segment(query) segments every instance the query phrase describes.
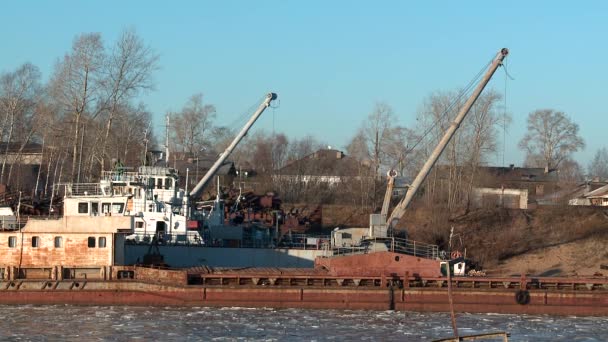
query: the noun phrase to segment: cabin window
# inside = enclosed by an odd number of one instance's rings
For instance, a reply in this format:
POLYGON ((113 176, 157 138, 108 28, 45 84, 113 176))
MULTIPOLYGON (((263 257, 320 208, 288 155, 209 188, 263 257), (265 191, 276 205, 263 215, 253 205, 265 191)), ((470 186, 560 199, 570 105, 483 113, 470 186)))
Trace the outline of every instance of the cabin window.
POLYGON ((32 244, 31 244, 33 248, 38 248, 40 245, 40 238, 37 236, 33 236, 32 239, 32 244))
POLYGON ((99 237, 98 240, 98 247, 101 248, 106 248, 106 237, 99 237))
POLYGON ((172 180, 173 182, 172 178, 166 178, 165 181, 165 189, 169 190, 170 188, 171 190, 172 184, 172 180))
POLYGON ((61 236, 56 236, 54 239, 54 247, 57 248, 62 248, 63 246, 63 241, 61 236))
POLYGON ((135 227, 138 228, 143 228, 144 226, 144 222, 140 221, 136 221, 135 223, 135 227))
POLYGON ((162 189, 162 178, 157 178, 157 184, 156 188, 158 189, 162 189))
POLYGON ((98 216, 99 214, 99 203, 95 202, 93 203, 91 203, 91 212, 93 216, 98 216))
POLYGON ((112 206, 112 213, 115 214, 121 214, 123 211, 124 207, 124 203, 113 203, 112 206))
POLYGON ((8 240, 8 244, 10 248, 15 248, 17 243, 17 237, 15 236, 9 236, 8 240))
POLYGON ((95 237, 88 237, 88 247, 91 248, 95 248, 96 244, 96 240, 95 237))
POLYGON ((111 212, 111 203, 102 203, 102 212, 103 214, 107 214, 111 212))
POLYGON ((80 214, 84 214, 88 213, 88 203, 86 202, 82 202, 78 203, 78 213, 80 214))

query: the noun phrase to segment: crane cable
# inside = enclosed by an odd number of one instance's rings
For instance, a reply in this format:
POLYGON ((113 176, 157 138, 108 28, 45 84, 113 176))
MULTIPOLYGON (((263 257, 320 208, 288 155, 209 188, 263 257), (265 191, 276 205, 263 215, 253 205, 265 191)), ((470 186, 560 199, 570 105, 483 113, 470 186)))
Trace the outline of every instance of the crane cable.
MULTIPOLYGON (((450 112, 457 103, 466 95, 470 92, 474 85, 476 85, 484 72, 493 61, 495 57, 492 57, 480 70, 459 93, 448 105, 448 106, 438 118, 429 127, 415 142, 412 147, 406 147, 406 152, 405 150, 404 156, 412 152, 430 133, 450 112)), ((393 170, 396 166, 396 163, 392 168, 393 170)))
POLYGON ((231 122, 229 123, 227 127, 228 129, 232 129, 239 124, 243 123, 247 118, 251 116, 251 113, 255 111, 255 110, 259 105, 266 97, 266 95, 265 95, 261 97, 245 111, 239 116, 231 122))

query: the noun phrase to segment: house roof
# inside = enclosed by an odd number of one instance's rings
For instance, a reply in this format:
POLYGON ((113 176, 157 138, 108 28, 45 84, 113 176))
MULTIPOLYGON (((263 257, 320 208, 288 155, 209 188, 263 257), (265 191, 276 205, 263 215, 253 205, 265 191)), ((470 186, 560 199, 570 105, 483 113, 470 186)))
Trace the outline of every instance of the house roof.
MULTIPOLYGON (((0 142, 0 151, 4 152, 8 148, 8 153, 18 153, 21 148, 22 142, 13 142, 9 143, 5 142, 0 142)), ((42 145, 38 143, 26 143, 21 153, 29 153, 27 154, 35 153, 42 154, 42 145)))
POLYGON ((281 169, 277 170, 279 174, 286 175, 296 175, 341 176, 358 176, 362 167, 368 169, 370 168, 354 158, 346 155, 341 151, 333 149, 321 149, 298 160, 293 161, 281 169))
MULTIPOLYGON (((488 176, 485 183, 489 182, 491 183, 498 182, 502 183, 511 182, 554 182, 558 181, 558 170, 550 170, 546 173, 544 168, 531 168, 513 167, 479 166, 476 174, 488 176)), ((450 172, 452 172, 452 168, 447 165, 438 165, 436 167, 439 178, 444 179, 449 178, 450 172)), ((462 169, 462 166, 457 167, 462 169)))
POLYGON ((541 182, 554 182, 558 180, 558 174, 557 170, 549 170, 547 173, 544 168, 533 168, 511 167, 502 167, 484 166, 479 169, 504 181, 518 181, 541 182))
POLYGON ((606 185, 592 191, 588 192, 583 195, 583 197, 590 198, 599 198, 608 197, 608 185, 606 185))

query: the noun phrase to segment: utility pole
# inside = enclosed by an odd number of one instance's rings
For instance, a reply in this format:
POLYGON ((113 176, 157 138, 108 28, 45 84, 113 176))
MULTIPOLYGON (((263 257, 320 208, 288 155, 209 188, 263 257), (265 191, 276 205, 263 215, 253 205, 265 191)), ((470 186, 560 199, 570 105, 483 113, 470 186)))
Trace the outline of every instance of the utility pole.
POLYGON ((166 115, 166 133, 165 152, 165 163, 168 168, 169 165, 169 134, 170 116, 168 112, 166 115))

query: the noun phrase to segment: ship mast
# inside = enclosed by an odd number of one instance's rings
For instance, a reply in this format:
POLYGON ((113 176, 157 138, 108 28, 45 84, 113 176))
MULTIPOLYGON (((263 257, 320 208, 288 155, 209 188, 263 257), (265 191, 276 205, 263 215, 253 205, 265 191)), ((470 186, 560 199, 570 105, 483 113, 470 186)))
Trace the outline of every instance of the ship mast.
POLYGON ((446 131, 443 137, 433 151, 431 155, 422 168, 412 183, 409 187, 405 197, 401 201, 395 208, 386 223, 391 232, 408 207, 417 191, 428 175, 443 151, 470 110, 497 69, 509 53, 508 48, 503 48, 497 54, 489 68, 476 88, 459 112, 455 119, 446 131))

